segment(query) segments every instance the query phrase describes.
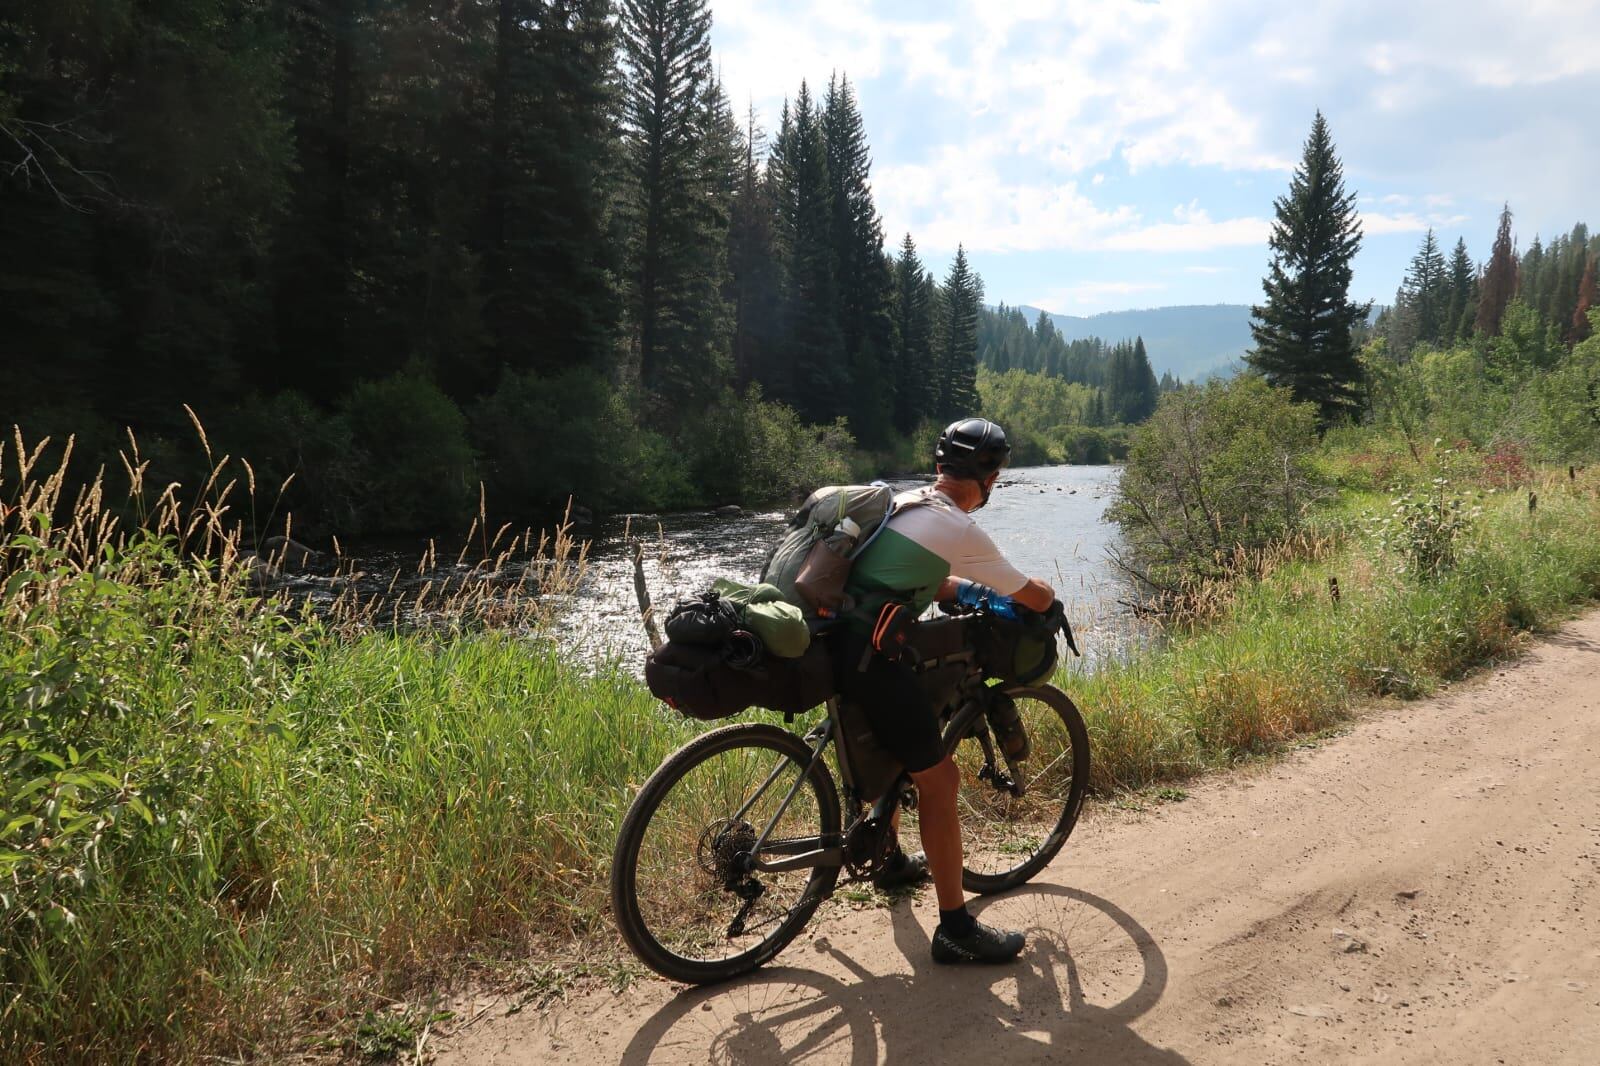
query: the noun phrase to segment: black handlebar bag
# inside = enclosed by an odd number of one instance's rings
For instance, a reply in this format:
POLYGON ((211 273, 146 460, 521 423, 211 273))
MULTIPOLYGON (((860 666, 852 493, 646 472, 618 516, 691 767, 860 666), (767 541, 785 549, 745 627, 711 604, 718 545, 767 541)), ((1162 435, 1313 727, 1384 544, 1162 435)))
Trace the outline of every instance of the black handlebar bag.
POLYGON ((1066 630, 1070 646, 1072 642, 1062 605, 1058 601, 1045 612, 1021 611, 1015 620, 985 613, 974 627, 973 637, 978 660, 987 678, 1015 684, 1029 684, 1050 677, 1060 660, 1056 634, 1066 630))

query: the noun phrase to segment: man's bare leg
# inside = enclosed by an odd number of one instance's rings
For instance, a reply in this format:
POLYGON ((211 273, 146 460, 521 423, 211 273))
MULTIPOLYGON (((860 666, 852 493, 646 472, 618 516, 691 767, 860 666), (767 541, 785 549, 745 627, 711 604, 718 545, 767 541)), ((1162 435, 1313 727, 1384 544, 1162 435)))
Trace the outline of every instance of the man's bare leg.
POLYGON ((933 938, 932 951, 936 963, 1004 962, 1016 957, 1025 945, 1023 934, 998 930, 979 924, 966 909, 962 883, 963 849, 957 801, 961 773, 948 756, 936 766, 911 776, 917 787, 921 837, 940 908, 940 921, 933 938))
POLYGON ((964 906, 964 892, 961 885, 963 856, 957 797, 960 772, 949 756, 929 769, 910 775, 918 790, 917 803, 921 840, 933 879, 940 910, 953 910, 964 906))

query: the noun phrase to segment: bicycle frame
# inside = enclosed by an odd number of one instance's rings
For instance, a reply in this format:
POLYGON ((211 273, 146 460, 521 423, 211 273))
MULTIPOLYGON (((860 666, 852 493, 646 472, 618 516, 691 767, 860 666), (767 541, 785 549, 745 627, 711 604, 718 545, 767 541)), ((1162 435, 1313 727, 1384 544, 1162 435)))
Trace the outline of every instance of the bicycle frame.
MULTIPOLYGON (((747 857, 747 872, 777 873, 822 866, 843 865, 845 858, 844 840, 863 819, 885 819, 892 816, 910 782, 909 775, 903 771, 887 792, 843 831, 837 843, 830 842, 826 836, 803 837, 767 844, 768 838, 822 758, 829 745, 837 739, 836 700, 829 700, 827 717, 804 736, 806 740, 813 741, 811 760, 789 788, 785 797, 758 836, 747 857), (786 856, 771 862, 761 857, 768 854, 786 856)), ((738 822, 776 782, 788 765, 787 760, 782 758, 763 783, 728 821, 738 822)), ((982 707, 973 700, 965 700, 949 719, 962 730, 984 713, 982 707)), ((985 753, 992 758, 992 749, 984 736, 985 753)))

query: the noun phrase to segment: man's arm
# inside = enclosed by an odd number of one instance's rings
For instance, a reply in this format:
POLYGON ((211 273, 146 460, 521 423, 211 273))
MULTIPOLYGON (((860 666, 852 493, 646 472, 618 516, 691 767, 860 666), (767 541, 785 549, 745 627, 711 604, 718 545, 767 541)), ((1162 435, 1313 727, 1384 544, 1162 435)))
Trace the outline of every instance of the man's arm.
MULTIPOLYGON (((1025 585, 1011 596, 1017 603, 1031 610, 1042 612, 1048 609, 1055 600, 1055 593, 1050 585, 1038 578, 1030 578, 1025 585)), ((948 577, 941 584, 935 598, 940 601, 955 600, 957 593, 957 588, 961 579, 954 577, 948 577)))
POLYGON ((1056 598, 1053 588, 1048 583, 1036 578, 1030 578, 1027 584, 1012 597, 1016 602, 1036 612, 1042 612, 1048 610, 1056 598))

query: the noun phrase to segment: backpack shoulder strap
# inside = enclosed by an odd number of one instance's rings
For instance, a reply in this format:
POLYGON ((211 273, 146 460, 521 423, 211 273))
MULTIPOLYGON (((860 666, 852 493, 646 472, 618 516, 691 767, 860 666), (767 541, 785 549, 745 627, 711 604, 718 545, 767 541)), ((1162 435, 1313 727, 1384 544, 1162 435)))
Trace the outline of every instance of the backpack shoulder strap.
POLYGON ((852 561, 859 557, 887 527, 891 518, 901 512, 931 503, 925 494, 920 493, 918 497, 897 506, 892 497, 888 510, 882 519, 864 541, 857 546, 849 557, 852 561))

